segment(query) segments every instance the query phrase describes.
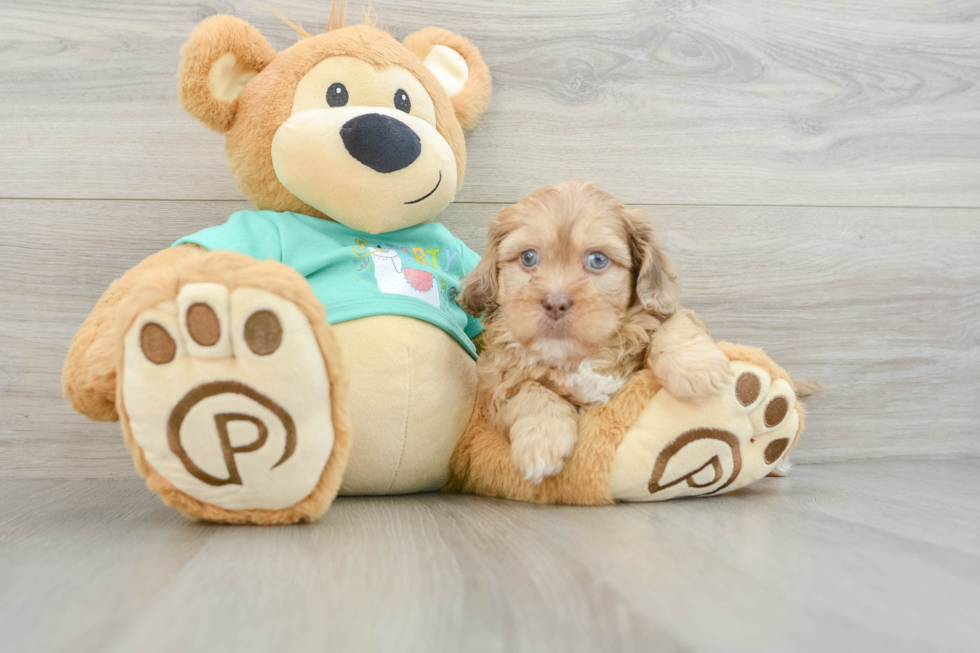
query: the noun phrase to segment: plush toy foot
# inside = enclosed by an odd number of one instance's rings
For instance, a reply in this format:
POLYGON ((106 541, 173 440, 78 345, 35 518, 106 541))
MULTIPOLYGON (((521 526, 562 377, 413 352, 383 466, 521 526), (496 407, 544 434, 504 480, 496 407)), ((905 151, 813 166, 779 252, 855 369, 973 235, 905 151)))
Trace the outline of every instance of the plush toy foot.
MULTIPOLYGON (((331 380, 325 361, 326 354, 309 317, 294 303, 266 290, 205 282, 183 284, 172 301, 164 301, 137 313, 126 332, 117 404, 138 469, 147 477, 148 485, 170 505, 193 517, 237 523, 287 523, 318 517, 336 495, 344 460, 326 470, 337 440, 331 403, 331 380)), ((346 460, 347 432, 343 432, 342 457, 346 460)), ((329 329, 325 323, 316 325, 317 330, 329 329)))
POLYGON ((696 400, 681 400, 664 391, 657 393, 624 438, 615 455, 609 481, 612 498, 619 501, 659 501, 677 497, 714 495, 729 492, 745 486, 773 472, 789 453, 802 427, 802 410, 789 383, 781 378, 773 378, 768 360, 738 360, 729 353, 735 377, 721 396, 696 400))

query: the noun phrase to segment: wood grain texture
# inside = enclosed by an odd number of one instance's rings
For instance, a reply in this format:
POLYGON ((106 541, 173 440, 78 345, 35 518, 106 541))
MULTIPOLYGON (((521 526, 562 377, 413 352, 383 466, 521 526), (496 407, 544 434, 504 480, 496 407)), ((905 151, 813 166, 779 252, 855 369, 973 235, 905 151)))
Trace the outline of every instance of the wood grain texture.
POLYGON ((721 498, 595 509, 541 506, 469 497, 436 495, 338 500, 321 522, 302 528, 227 527, 188 522, 162 504, 137 481, 0 481, 0 621, 6 650, 17 651, 443 651, 636 651, 754 653, 773 651, 972 651, 980 647, 976 608, 980 601, 980 483, 974 461, 889 461, 805 466, 786 479, 770 479, 721 498))
MULTIPOLYGON (((543 183, 586 177, 651 213, 685 284, 684 301, 704 317, 716 337, 763 347, 795 376, 817 379, 833 388, 810 402, 806 434, 794 458, 799 464, 787 479, 769 479, 724 497, 602 509, 560 508, 445 495, 339 500, 321 523, 297 528, 233 528, 187 522, 152 495, 135 476, 117 425, 88 423, 60 397, 59 369, 72 335, 109 282, 146 256, 247 206, 227 170, 222 139, 181 112, 174 79, 180 48, 197 22, 218 12, 252 20, 279 50, 296 38, 259 0, 221 2, 40 0, 0 5, 0 649, 16 651, 652 651, 971 651, 980 649, 975 607, 980 604, 980 431, 980 5, 970 0, 863 2, 732 0, 375 0, 383 21, 397 38, 434 23, 468 36, 480 47, 494 76, 495 96, 481 125, 469 136, 467 183, 442 221, 479 252, 490 215, 543 183)), ((329 3, 285 0, 274 7, 310 28, 325 24, 329 3)))
MULTIPOLYGON (((944 210, 940 219, 934 210, 710 207, 647 207, 682 278, 684 303, 702 314, 716 338, 763 347, 795 377, 817 379, 833 388, 810 401, 807 430, 794 459, 805 463, 885 457, 949 457, 980 454, 980 405, 980 261, 980 210, 944 210)), ((60 367, 72 335, 111 280, 178 237, 225 220, 232 211, 249 207, 245 202, 173 202, 0 200, 0 215, 9 216, 0 250, 5 282, 0 287, 0 467, 0 476, 24 478, 128 478, 134 473, 117 424, 94 424, 73 413, 60 395, 60 367)), ((487 219, 503 205, 455 204, 444 215, 447 226, 478 252, 484 248, 487 219)))
MULTIPOLYGON (((980 206, 980 6, 972 0, 905 0, 861 3, 751 0, 606 0, 499 0, 383 0, 373 3, 396 38, 435 23, 469 36, 481 49, 494 75, 495 96, 483 123, 470 137, 470 166, 461 201, 513 202, 539 185, 571 177, 591 178, 631 203, 714 204, 980 206)), ((176 100, 175 74, 179 49, 196 23, 214 13, 231 13, 250 20, 281 50, 295 41, 295 34, 267 11, 265 0, 223 2, 45 0, 0 5, 0 143, 0 198, 239 199, 224 159, 221 135, 212 134, 183 113, 176 100)), ((320 30, 329 13, 324 4, 286 0, 274 4, 288 17, 320 30)), ((352 2, 350 13, 354 21, 362 6, 352 2)))

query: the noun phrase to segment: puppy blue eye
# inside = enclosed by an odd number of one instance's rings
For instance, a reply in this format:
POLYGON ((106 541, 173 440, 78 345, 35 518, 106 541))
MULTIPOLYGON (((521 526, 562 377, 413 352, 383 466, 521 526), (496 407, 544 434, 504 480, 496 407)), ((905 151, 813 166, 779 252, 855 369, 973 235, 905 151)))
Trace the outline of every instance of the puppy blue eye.
POLYGON ((521 253, 520 260, 523 266, 529 268, 536 266, 539 262, 539 258, 537 253, 533 250, 528 250, 521 253))
POLYGON ((591 268, 596 270, 605 268, 609 262, 609 258, 604 254, 600 252, 594 252, 588 256, 588 266, 591 268))

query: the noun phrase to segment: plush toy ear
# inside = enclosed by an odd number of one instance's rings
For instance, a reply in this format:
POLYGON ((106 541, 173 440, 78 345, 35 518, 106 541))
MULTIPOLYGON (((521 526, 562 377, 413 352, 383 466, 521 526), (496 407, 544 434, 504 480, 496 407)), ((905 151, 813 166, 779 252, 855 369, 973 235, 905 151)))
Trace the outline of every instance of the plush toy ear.
POLYGON ((272 61, 277 53, 258 30, 243 20, 228 15, 217 15, 200 22, 181 51, 181 60, 178 73, 179 99, 186 111, 216 132, 226 132, 234 122, 238 96, 246 83, 272 61))
POLYGON ((405 37, 404 45, 419 57, 436 77, 450 97, 457 117, 463 129, 468 130, 474 128, 489 104, 492 89, 490 73, 478 50, 469 40, 441 28, 429 27, 405 37))

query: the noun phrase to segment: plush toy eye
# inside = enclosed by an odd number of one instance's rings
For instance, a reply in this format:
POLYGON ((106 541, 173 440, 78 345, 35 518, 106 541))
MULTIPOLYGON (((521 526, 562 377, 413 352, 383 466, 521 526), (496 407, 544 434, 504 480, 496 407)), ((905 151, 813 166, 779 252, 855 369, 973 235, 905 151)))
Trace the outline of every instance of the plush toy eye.
POLYGON ((342 107, 348 104, 349 100, 349 94, 344 84, 338 82, 331 84, 326 93, 326 98, 327 102, 330 107, 342 107))
POLYGON ((536 266, 539 262, 539 257, 535 250, 527 250, 522 253, 520 257, 521 264, 525 267, 530 268, 536 266))
POLYGON ((395 93, 394 98, 394 104, 395 108, 404 112, 409 113, 411 110, 411 102, 407 92, 402 89, 398 89, 395 93))
POLYGON ((588 266, 593 269, 597 270, 605 268, 608 264, 609 260, 608 256, 600 252, 593 252, 588 257, 588 266))

